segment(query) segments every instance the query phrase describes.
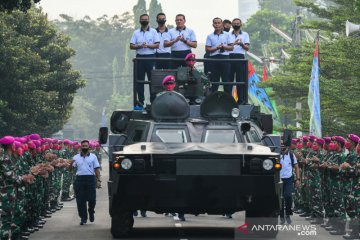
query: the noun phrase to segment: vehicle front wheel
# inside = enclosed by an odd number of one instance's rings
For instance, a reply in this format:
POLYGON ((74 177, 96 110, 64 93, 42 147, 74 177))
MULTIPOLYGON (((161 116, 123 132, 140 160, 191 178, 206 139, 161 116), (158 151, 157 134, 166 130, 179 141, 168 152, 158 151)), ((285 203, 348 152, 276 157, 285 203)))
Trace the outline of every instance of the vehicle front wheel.
POLYGON ((277 227, 278 223, 279 208, 276 200, 272 201, 256 201, 250 203, 246 211, 246 216, 245 221, 248 226, 248 230, 252 237, 257 237, 276 238, 278 231, 277 227))
POLYGON ((133 228, 134 220, 132 211, 121 211, 112 215, 111 226, 111 232, 113 237, 116 238, 121 238, 128 237, 130 234, 133 228))

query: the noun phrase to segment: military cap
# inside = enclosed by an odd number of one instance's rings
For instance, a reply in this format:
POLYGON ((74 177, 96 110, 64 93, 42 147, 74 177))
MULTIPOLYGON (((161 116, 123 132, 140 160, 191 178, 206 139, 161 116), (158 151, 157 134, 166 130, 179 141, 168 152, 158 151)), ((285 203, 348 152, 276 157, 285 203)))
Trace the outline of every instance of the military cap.
POLYGON ((28 137, 32 140, 40 140, 41 138, 39 134, 32 134, 28 137))
POLYGON ((325 142, 326 143, 330 143, 332 139, 331 137, 325 137, 323 138, 325 142))
POLYGON ((310 141, 315 141, 316 140, 316 136, 312 135, 310 135, 309 138, 310 141))
POLYGON ((337 142, 345 144, 346 140, 341 136, 333 136, 332 139, 333 141, 337 141, 337 142))
POLYGON ((10 136, 6 136, 0 139, 0 144, 4 145, 8 145, 13 144, 15 139, 13 138, 15 137, 10 136))
POLYGON ((348 139, 352 140, 353 141, 356 143, 358 143, 360 139, 359 136, 358 136, 354 134, 348 134, 348 139))
POLYGON ((322 138, 318 138, 314 141, 316 141, 316 143, 320 144, 318 145, 323 145, 325 142, 326 141, 322 138))

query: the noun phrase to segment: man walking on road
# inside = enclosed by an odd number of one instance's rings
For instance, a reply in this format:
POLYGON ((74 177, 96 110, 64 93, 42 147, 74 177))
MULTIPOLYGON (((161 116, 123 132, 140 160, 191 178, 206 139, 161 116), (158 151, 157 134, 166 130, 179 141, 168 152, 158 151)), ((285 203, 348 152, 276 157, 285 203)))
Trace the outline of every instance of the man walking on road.
POLYGON ((81 143, 81 152, 73 157, 72 167, 76 168, 76 179, 74 183, 74 188, 76 196, 76 199, 79 216, 81 219, 80 225, 83 225, 87 223, 88 213, 90 222, 94 222, 94 217, 96 201, 96 188, 101 188, 100 171, 100 165, 96 156, 89 151, 89 141, 84 139, 81 143))

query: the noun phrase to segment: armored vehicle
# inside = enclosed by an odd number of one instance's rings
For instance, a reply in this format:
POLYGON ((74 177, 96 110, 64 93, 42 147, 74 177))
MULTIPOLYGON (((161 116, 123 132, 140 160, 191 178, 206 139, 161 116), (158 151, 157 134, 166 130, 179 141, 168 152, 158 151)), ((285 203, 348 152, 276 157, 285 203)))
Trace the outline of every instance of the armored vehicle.
MULTIPOLYGON (((109 136, 110 168, 110 175, 108 183, 111 221, 111 233, 116 238, 129 236, 134 224, 133 212, 140 209, 161 213, 174 212, 188 214, 220 214, 246 211, 246 222, 249 226, 257 224, 276 225, 280 202, 281 188, 279 154, 280 137, 272 135, 272 117, 259 112, 259 107, 248 104, 238 105, 230 94, 221 91, 199 96, 190 96, 200 92, 192 88, 205 88, 204 82, 186 78, 190 70, 181 68, 173 70, 153 70, 151 82, 141 82, 150 85, 151 93, 156 94, 162 91, 161 82, 164 76, 171 74, 175 76, 178 86, 185 85, 188 89, 180 87, 179 91, 167 91, 157 95, 152 104, 141 110, 118 110, 113 113, 111 119, 111 132, 109 136)), ((100 143, 106 143, 107 135, 106 129, 100 129, 100 143)), ((247 60, 236 60, 242 63, 243 76, 247 78, 247 60)), ((275 237, 278 231, 273 230, 260 233, 270 237, 275 237)), ((135 70, 141 58, 134 59, 135 70)), ((134 85, 139 82, 134 73, 134 85)), ((247 88, 247 80, 243 85, 247 88)))

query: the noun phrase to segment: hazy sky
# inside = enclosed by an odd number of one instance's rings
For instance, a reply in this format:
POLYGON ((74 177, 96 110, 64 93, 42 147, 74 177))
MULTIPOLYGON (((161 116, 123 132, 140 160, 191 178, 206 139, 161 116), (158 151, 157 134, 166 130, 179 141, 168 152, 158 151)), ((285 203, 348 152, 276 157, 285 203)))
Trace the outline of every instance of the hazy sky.
MULTIPOLYGON (((179 13, 185 14, 187 21, 186 25, 194 30, 197 36, 199 42, 204 43, 208 34, 213 31, 212 22, 211 22, 214 17, 218 17, 232 19, 238 16, 238 0, 221 0, 217 1, 203 0, 182 0, 178 1, 172 0, 157 0, 161 3, 163 10, 167 15, 168 23, 175 25, 175 15, 179 13)), ((59 14, 64 13, 77 18, 81 18, 86 15, 95 18, 102 16, 104 14, 111 16, 116 14, 120 15, 127 11, 132 11, 132 7, 137 3, 137 0, 41 0, 40 4, 51 19, 57 18, 59 14)), ((151 0, 147 0, 148 5, 151 0)))

